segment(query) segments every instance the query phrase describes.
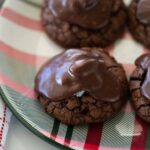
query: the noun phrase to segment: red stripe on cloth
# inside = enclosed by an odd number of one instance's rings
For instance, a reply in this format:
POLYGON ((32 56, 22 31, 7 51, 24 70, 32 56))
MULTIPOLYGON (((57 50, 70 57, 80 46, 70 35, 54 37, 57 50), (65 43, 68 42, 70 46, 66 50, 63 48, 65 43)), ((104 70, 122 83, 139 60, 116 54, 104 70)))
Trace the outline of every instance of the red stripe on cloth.
POLYGON ((25 53, 20 50, 15 49, 5 43, 1 41, 0 42, 0 51, 3 52, 12 57, 15 58, 15 59, 28 64, 40 66, 48 59, 46 57, 38 56, 30 54, 25 53))
POLYGON ((135 68, 135 65, 133 64, 123 64, 123 66, 126 72, 127 76, 130 76, 135 68))
POLYGON ((97 123, 89 125, 89 127, 86 140, 85 142, 84 149, 89 149, 98 150, 99 148, 101 138, 103 126, 103 124, 97 123))
POLYGON ((133 136, 132 140, 131 149, 132 150, 145 150, 147 136, 148 124, 140 119, 141 118, 137 117, 135 119, 135 124, 133 136))
POLYGON ((0 74, 0 84, 1 84, 5 85, 15 90, 25 96, 33 100, 37 99, 36 98, 35 93, 33 89, 25 86, 14 81, 8 78, 6 75, 0 74))
POLYGON ((4 146, 2 144, 3 137, 4 135, 3 134, 4 128, 6 121, 6 117, 7 113, 6 115, 7 109, 7 108, 8 107, 4 106, 3 116, 2 125, 0 131, 0 147, 4 146))
POLYGON ((7 7, 6 7, 2 9, 0 15, 15 23, 24 27, 32 29, 32 30, 43 31, 40 21, 36 20, 34 20, 25 16, 22 15, 7 7))

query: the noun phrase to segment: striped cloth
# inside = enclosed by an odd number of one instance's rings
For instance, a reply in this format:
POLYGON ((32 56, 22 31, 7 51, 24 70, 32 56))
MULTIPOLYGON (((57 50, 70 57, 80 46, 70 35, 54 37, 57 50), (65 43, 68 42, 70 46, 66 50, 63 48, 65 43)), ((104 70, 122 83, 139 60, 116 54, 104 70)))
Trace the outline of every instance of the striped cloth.
MULTIPOLYGON (((30 104, 35 104, 35 97, 33 89, 33 84, 34 76, 40 67, 48 58, 52 57, 60 52, 60 47, 56 45, 51 41, 47 37, 42 28, 40 22, 40 3, 43 1, 37 0, 39 3, 35 5, 28 0, 7 0, 4 6, 0 12, 0 59, 2 67, 0 67, 0 81, 1 87, 4 86, 6 91, 9 91, 9 97, 12 98, 12 94, 22 98, 23 96, 28 99, 30 99, 30 104), (13 64, 10 69, 8 65, 13 64), (19 76, 15 76, 15 73, 21 75, 19 76), (19 68, 18 70, 15 68, 19 68)), ((84 149, 99 150, 139 150, 150 149, 150 127, 144 122, 135 116, 135 114, 129 101, 119 114, 113 119, 102 124, 97 123, 85 126, 67 126, 62 124, 56 120, 53 120, 53 124, 49 124, 50 131, 41 131, 44 135, 53 140, 61 144, 74 149, 80 150, 84 149)), ((148 52, 147 49, 135 42, 127 31, 122 37, 122 39, 118 40, 113 46, 108 47, 108 51, 118 60, 118 62, 122 63, 126 71, 128 78, 134 68, 134 62, 137 57, 144 53, 148 52)), ((4 147, 5 140, 11 116, 11 114, 6 107, 1 101, 0 103, 0 146, 4 147)), ((125 0, 126 4, 130 3, 130 0, 125 0)), ((41 125, 41 129, 43 127, 45 125, 41 125)))
POLYGON ((11 113, 4 103, 3 102, 0 96, 0 150, 4 150, 5 144, 6 139, 9 128, 10 123, 12 114, 11 113))
MULTIPOLYGON (((9 128, 10 123, 12 114, 11 113, 10 111, 6 106, 2 100, 1 96, 0 98, 0 150, 4 150, 6 139, 9 128)), ((1 7, 4 1, 5 0, 0 0, 0 10, 1 12, 1 7)))

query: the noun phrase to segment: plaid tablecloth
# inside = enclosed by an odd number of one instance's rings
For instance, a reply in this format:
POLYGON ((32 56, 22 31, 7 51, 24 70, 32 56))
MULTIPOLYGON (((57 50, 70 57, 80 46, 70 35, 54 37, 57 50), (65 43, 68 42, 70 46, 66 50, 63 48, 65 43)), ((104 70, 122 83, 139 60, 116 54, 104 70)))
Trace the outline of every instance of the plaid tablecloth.
MULTIPOLYGON (((150 149, 150 126, 135 116, 134 110, 132 108, 129 101, 126 106, 122 110, 114 119, 103 124, 93 124, 88 126, 83 129, 79 127, 75 127, 71 126, 67 127, 62 125, 56 121, 54 122, 55 128, 52 129, 51 134, 51 138, 60 143, 69 147, 76 149, 106 150, 139 150, 150 149), (75 130, 80 132, 80 134, 76 135, 75 130)), ((40 9, 37 4, 34 8, 34 6, 29 4, 29 0, 25 1, 21 0, 7 0, 4 6, 0 12, 0 55, 3 54, 10 60, 15 59, 19 66, 20 61, 21 62, 20 67, 23 63, 25 66, 30 64, 35 65, 32 61, 33 55, 29 48, 35 47, 34 43, 37 43, 36 38, 29 38, 25 37, 22 41, 15 37, 23 38, 20 33, 27 33, 31 32, 32 37, 45 36, 40 24, 40 9), (7 33, 11 34, 11 30, 16 30, 16 35, 14 35, 14 39, 11 41, 8 37, 9 35, 2 29, 2 25, 4 26, 6 25, 8 29, 7 33), (28 45, 25 43, 30 41, 33 41, 28 45), (23 40, 27 41, 23 43, 23 40)), ((127 31, 120 40, 110 47, 108 51, 121 63, 122 63, 126 71, 128 78, 134 68, 134 62, 137 57, 144 53, 148 52, 146 48, 136 43, 127 31)), ((11 113, 0 99, 0 148, 3 149, 7 135, 9 125, 11 118, 11 113)), ((0 69, 0 83, 6 81, 5 84, 9 87, 15 89, 18 93, 25 89, 23 89, 25 83, 19 81, 21 80, 14 78, 13 80, 9 75, 9 70, 0 69)), ((41 49, 48 48, 47 43, 43 40, 39 42, 38 48, 40 55, 45 57, 48 54, 43 52, 41 49)), ((130 0, 125 0, 126 4, 130 3, 130 0)), ((55 54, 51 51, 50 56, 55 54)))

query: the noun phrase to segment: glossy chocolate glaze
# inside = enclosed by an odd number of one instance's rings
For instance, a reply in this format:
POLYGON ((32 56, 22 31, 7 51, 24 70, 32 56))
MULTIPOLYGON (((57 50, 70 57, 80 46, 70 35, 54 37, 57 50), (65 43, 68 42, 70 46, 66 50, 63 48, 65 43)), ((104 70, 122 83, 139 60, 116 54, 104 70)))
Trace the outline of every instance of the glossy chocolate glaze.
POLYGON ((140 66, 142 69, 146 70, 150 65, 150 54, 148 53, 149 54, 145 54, 141 56, 135 61, 135 65, 138 66, 140 66))
POLYGON ((139 0, 137 7, 137 17, 139 20, 141 22, 145 24, 150 24, 150 0, 139 0))
POLYGON ((70 97, 77 93, 77 92, 84 91, 88 92, 92 97, 98 100, 110 102, 114 102, 120 100, 120 99, 122 95, 122 87, 120 81, 113 73, 109 71, 108 67, 105 65, 105 61, 102 57, 100 52, 98 50, 94 50, 90 52, 77 49, 71 49, 66 51, 65 51, 48 61, 41 69, 37 75, 35 81, 35 90, 40 94, 52 101, 60 101, 70 97))
POLYGON ((76 24, 84 28, 93 29, 99 29, 106 25, 108 22, 111 14, 112 4, 112 0, 49 0, 48 3, 50 9, 54 16, 58 17, 63 20, 76 24))
POLYGON ((144 80, 143 78, 143 82, 141 88, 142 95, 146 97, 148 99, 150 99, 150 54, 145 54, 143 55, 136 60, 135 64, 138 66, 140 66, 144 71, 145 69, 145 73, 146 73, 144 80))

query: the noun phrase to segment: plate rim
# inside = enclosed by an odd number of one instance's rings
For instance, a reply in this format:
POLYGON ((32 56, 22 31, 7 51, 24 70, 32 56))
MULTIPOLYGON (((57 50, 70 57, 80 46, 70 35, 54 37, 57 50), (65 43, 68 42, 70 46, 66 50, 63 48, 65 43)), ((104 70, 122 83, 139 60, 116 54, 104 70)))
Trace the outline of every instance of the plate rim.
POLYGON ((12 106, 4 92, 2 87, 0 85, 0 94, 4 103, 5 103, 15 117, 20 121, 23 126, 24 126, 34 134, 43 140, 52 145, 55 147, 60 148, 62 150, 73 150, 73 149, 67 146, 55 141, 55 140, 52 139, 45 136, 36 129, 29 124, 31 123, 29 123, 20 115, 19 114, 12 106))

